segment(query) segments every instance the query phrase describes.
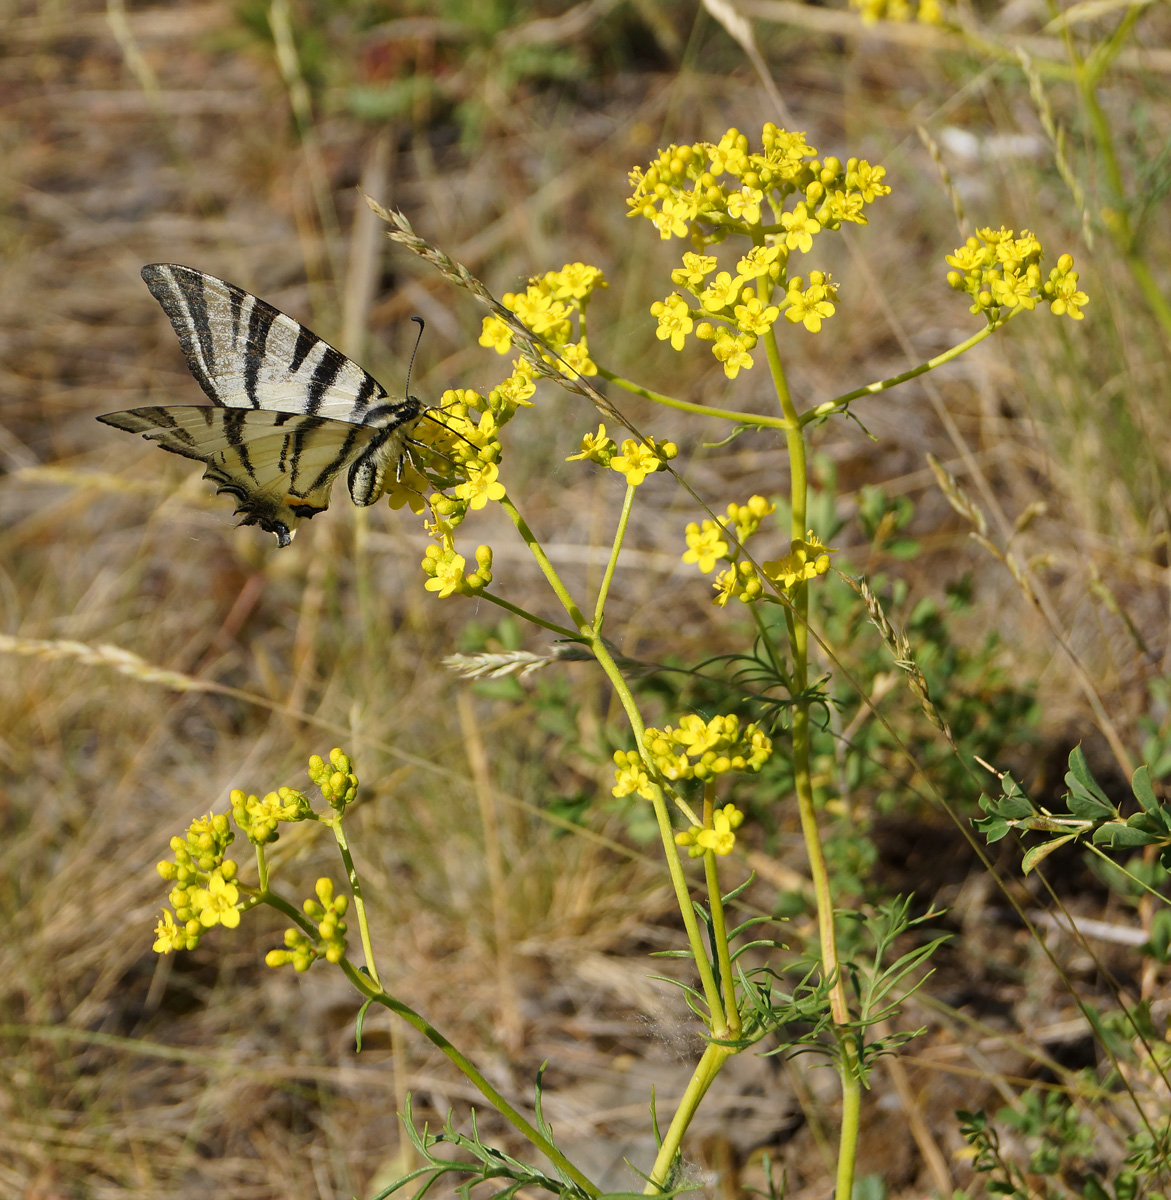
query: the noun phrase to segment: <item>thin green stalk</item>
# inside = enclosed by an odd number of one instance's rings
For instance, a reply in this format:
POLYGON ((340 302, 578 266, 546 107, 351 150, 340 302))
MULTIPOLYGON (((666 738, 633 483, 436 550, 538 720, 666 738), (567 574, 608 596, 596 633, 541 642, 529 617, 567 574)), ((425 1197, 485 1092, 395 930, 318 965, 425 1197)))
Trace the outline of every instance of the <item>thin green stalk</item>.
POLYGON ((365 962, 371 978, 376 986, 381 987, 376 965, 373 946, 359 878, 355 868, 342 825, 341 815, 337 814, 325 823, 329 824, 333 832, 346 868, 348 880, 354 898, 355 910, 359 927, 365 962))
POLYGON ((528 547, 550 586, 581 634, 590 636, 593 632, 580 609, 569 593, 535 536, 509 497, 505 495, 499 502, 512 521, 528 547))
MULTIPOLYGON (((713 850, 706 850, 703 857, 710 912, 712 921, 713 951, 717 960, 727 1022, 726 1039, 733 1040, 742 1032, 742 1024, 735 1000, 735 984, 721 890, 719 884, 717 856, 713 850)), ((715 793, 715 781, 710 779, 705 784, 704 809, 704 826, 709 829, 714 827, 715 793)))
POLYGON ((464 1055, 418 1013, 376 985, 344 957, 339 964, 352 984, 366 997, 400 1016, 420 1032, 454 1063, 496 1109, 561 1171, 590 1197, 600 1196, 601 1190, 576 1168, 554 1145, 502 1096, 464 1055))
POLYGON ((477 598, 488 601, 520 617, 525 621, 558 634, 563 637, 573 639, 579 637, 579 632, 546 620, 507 600, 488 591, 477 592, 477 598))
POLYGON ((632 509, 635 487, 628 482, 621 514, 603 579, 601 583, 595 608, 593 629, 600 636, 603 625, 605 603, 615 570, 632 509))
POLYGON ((842 1100, 841 1128, 835 1188, 835 1200, 851 1200, 856 1166, 857 1149, 860 1132, 861 1095, 862 1089, 855 1066, 856 1055, 852 1047, 852 1034, 847 1034, 851 1039, 851 1048, 846 1051, 846 1059, 840 1071, 843 1091, 842 1100))
MULTIPOLYGON (((669 873, 696 967, 709 1009, 713 1035, 721 1037, 725 1035, 726 1019, 720 995, 690 898, 690 891, 675 842, 668 809, 661 788, 652 803, 669 873)), ((630 688, 601 637, 593 637, 591 647, 599 664, 610 680, 625 711, 632 728, 640 755, 645 754, 643 742, 645 727, 630 688)))
MULTIPOLYGON (((815 808, 810 768, 810 703, 805 694, 808 683, 809 592, 805 583, 793 588, 793 611, 789 627, 793 664, 793 684, 798 692, 792 715, 793 774, 800 821, 815 892, 823 974, 831 983, 830 997, 831 1013, 836 1026, 844 1026, 849 1023, 849 1009, 837 953, 833 900, 815 808)), ((789 392, 773 330, 765 339, 766 351, 782 411, 792 424, 785 432, 790 466, 791 536, 795 541, 806 538, 808 480, 803 428, 789 392)), ((859 1130, 856 1110, 860 1102, 859 1082, 853 1059, 847 1051, 838 1065, 843 1097, 843 1120, 839 1145, 836 1200, 851 1200, 859 1130), (855 1115, 850 1122, 844 1118, 851 1112, 855 1115)))
POLYGON ((756 427, 787 430, 791 425, 787 419, 701 405, 679 400, 644 387, 611 372, 600 366, 597 371, 601 377, 634 394, 664 406, 681 411, 735 421, 756 427))
POLYGON ((1016 309, 996 325, 990 325, 950 349, 903 373, 862 387, 820 404, 800 415, 798 421, 801 427, 823 419, 836 412, 844 412, 852 401, 879 393, 935 369, 970 349, 989 336, 1024 309, 1016 309))
POLYGON ((662 1190, 691 1120, 709 1088, 727 1059, 734 1052, 727 1047, 714 1044, 708 1044, 696 1068, 664 1138, 650 1173, 650 1180, 644 1188, 644 1194, 654 1194, 662 1190))

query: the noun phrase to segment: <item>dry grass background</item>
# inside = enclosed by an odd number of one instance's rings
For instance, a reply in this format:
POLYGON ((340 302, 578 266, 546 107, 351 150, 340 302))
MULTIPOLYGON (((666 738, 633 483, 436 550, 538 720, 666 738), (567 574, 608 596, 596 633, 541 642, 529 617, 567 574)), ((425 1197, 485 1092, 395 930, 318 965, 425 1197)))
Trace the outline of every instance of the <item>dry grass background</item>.
MULTIPOLYGON (((78 657, 0 657, 0 1000, 5 1026, 0 1088, 0 1194, 16 1197, 334 1197, 370 1194, 403 1163, 396 1109, 409 1089, 422 1115, 467 1114, 470 1089, 419 1037, 370 1027, 361 1059, 353 1053, 354 996, 324 968, 301 977, 261 965, 282 927, 262 913, 190 955, 159 959, 148 948, 163 890, 153 868, 172 835, 238 785, 257 790, 301 780, 306 755, 343 743, 367 787, 352 833, 391 987, 473 1054, 509 1095, 528 1097, 537 1065, 549 1059, 547 1114, 585 1168, 612 1188, 637 1186, 621 1158, 647 1165, 649 1084, 665 1112, 685 1081, 696 1042, 679 996, 653 981, 648 952, 681 944, 661 874, 599 799, 576 835, 541 817, 551 798, 607 795, 609 694, 586 664, 570 666, 573 738, 515 698, 467 691, 438 662, 495 613, 422 592, 420 525, 381 506, 362 516, 341 500, 282 553, 256 530, 237 530, 192 467, 93 422, 99 412, 197 399, 167 322, 138 279, 143 262, 185 262, 244 285, 339 343, 392 388, 403 378, 417 312, 428 320, 413 391, 493 386, 501 361, 476 344, 480 314, 438 276, 385 242, 354 185, 395 206, 499 294, 575 258, 603 267, 613 285, 590 312, 595 355, 655 387, 707 403, 727 403, 726 381, 701 352, 677 357, 655 342, 647 305, 663 293, 674 250, 624 216, 625 171, 668 142, 717 137, 733 123, 751 135, 777 113, 737 45, 693 3, 502 5, 504 29, 489 37, 471 6, 306 5, 293 12, 313 107, 264 32, 265 8, 240 4, 7 3, 0 26, 0 634, 123 648, 155 667, 255 696, 188 690, 78 657), (395 119, 360 120, 353 107, 408 74, 436 82, 395 119), (519 52, 573 59, 574 79, 515 78, 519 52), (483 850, 486 823, 499 837, 508 886, 494 901, 483 850)), ((1006 528, 1038 500, 1047 508, 1013 544, 1036 569, 1061 629, 1138 761, 1142 719, 1166 720, 1147 690, 1167 655, 1167 354, 1103 239, 1088 253, 1019 70, 966 57, 958 43, 907 28, 865 30, 845 13, 762 0, 744 6, 794 122, 820 150, 884 162, 895 191, 829 264, 847 285, 841 315, 821 338, 793 338, 793 391, 811 403, 906 367, 968 335, 973 321, 944 284, 942 256, 961 240, 917 124, 933 131, 976 224, 1027 226, 1077 255, 1093 305, 1077 329, 1040 314, 936 376, 865 404, 866 433, 843 421, 823 428, 818 449, 835 470, 843 552, 859 569, 900 572, 919 597, 974 569, 977 601, 960 634, 1000 631, 1013 678, 1040 681, 1042 740, 1020 771, 1042 791, 1079 737, 1104 763, 1104 742, 1068 660, 1007 575, 971 549, 924 463, 937 454, 1006 528), (875 482, 915 499, 922 554, 908 565, 869 550, 853 516, 859 487, 875 482)), ((1021 1077, 1092 1056, 1084 1024, 1039 952, 1011 922, 953 826, 921 813, 885 824, 877 878, 951 903, 959 939, 909 1020, 931 1028, 905 1063, 879 1072, 867 1101, 862 1166, 898 1195, 921 1196, 966 1180, 951 1110, 1001 1102, 1021 1077)), ((725 1197, 752 1180, 762 1147, 787 1163, 792 1195, 827 1196, 826 1130, 833 1130, 831 1075, 745 1054, 722 1078, 688 1146, 725 1197)), ((733 644, 703 582, 678 564, 683 523, 700 515, 668 478, 640 489, 629 562, 617 579, 612 619, 628 654, 698 659, 733 644)), ((596 417, 576 399, 549 391, 510 447, 509 486, 575 586, 595 580, 615 504, 614 482, 563 464, 596 417)), ((683 446, 679 467, 712 506, 786 488, 778 447, 759 437, 705 450, 727 431, 623 401, 633 420, 683 446)), ((1166 6, 1152 9, 1105 93, 1120 139, 1153 160, 1171 120, 1166 6)), ((501 593, 553 616, 536 571, 500 524, 485 516, 467 536, 493 542, 501 593)), ((755 905, 767 912, 803 867, 791 837, 750 849, 755 905)), ((334 863, 318 840, 288 836, 280 844, 286 890, 302 896, 334 863)), ((1042 6, 1021 2, 984 15, 1005 41, 1046 21, 1042 6)), ((1137 918, 1100 889, 1084 893, 1079 911, 1129 926, 1137 918)), ((1097 971, 1070 942, 1057 942, 1071 977, 1093 993, 1097 971)), ((1166 208, 1152 215, 1152 265, 1167 288, 1166 208)), ((1113 948, 1113 967, 1138 987, 1135 950, 1113 948)), ((733 403, 768 406, 761 369, 733 403)), ((1073 97, 1053 84, 1058 117, 1077 122, 1073 97)), ((480 1128, 512 1145, 488 1115, 480 1128)))

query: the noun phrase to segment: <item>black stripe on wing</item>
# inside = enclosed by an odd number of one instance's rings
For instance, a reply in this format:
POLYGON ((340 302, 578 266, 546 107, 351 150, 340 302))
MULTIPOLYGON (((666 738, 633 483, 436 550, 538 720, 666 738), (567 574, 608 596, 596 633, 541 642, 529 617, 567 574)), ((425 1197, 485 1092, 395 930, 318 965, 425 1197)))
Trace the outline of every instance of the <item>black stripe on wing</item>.
POLYGON ((366 424, 373 407, 381 413, 404 401, 390 401, 384 388, 366 371, 306 327, 250 293, 216 277, 178 264, 150 264, 142 269, 143 278, 173 324, 189 367, 205 393, 217 407, 276 410, 366 424))

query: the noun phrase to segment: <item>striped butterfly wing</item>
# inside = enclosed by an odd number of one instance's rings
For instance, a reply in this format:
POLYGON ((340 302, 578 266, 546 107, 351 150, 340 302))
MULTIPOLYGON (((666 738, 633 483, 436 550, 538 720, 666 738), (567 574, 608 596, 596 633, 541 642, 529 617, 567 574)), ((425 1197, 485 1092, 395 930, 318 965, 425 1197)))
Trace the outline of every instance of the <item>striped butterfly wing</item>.
POLYGON ((163 449, 206 463, 205 477, 238 500, 244 524, 255 524, 275 534, 281 547, 289 544, 300 520, 325 510, 333 480, 345 469, 352 502, 364 507, 382 495, 387 471, 400 465, 410 432, 424 408, 414 397, 392 398, 371 375, 301 324, 244 290, 208 274, 174 264, 151 264, 142 269, 143 279, 170 319, 193 375, 215 407, 148 407, 100 416, 98 420, 156 441, 163 449))
POLYGON ((145 407, 106 415, 99 419, 112 426, 144 436, 166 450, 205 463, 204 477, 237 501, 236 514, 242 516, 241 525, 255 525, 275 535, 281 548, 290 543, 300 520, 314 516, 328 507, 331 485, 344 468, 358 462, 383 433, 376 427, 260 409, 231 409, 196 406, 145 407))
POLYGON ((360 424, 391 413, 404 402, 389 399, 386 390, 367 372, 306 327, 241 288, 191 268, 172 264, 149 264, 142 269, 142 277, 172 323, 192 373, 214 405, 239 408, 263 408, 305 415, 317 415, 360 424))

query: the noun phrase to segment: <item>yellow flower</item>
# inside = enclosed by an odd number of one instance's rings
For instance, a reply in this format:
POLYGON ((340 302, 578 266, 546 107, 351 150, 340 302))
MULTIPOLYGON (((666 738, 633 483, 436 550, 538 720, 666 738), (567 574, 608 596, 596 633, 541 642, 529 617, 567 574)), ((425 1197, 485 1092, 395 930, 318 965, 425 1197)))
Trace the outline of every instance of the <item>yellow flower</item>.
POLYGON ((717 267, 717 259, 713 256, 700 255, 692 252, 685 252, 682 259, 683 266, 672 271, 671 279, 674 284, 694 290, 702 286, 705 277, 717 267))
POLYGON ((748 339, 751 335, 739 334, 734 336, 722 327, 717 330, 712 349, 713 354, 723 365, 726 377, 734 380, 741 369, 750 369, 753 365, 753 361, 748 351, 748 339))
POLYGON ((465 559, 451 550, 441 550, 437 547, 432 546, 427 548, 427 557, 424 561, 424 568, 431 576, 424 585, 426 590, 438 592, 438 598, 445 598, 460 590, 462 584, 465 559))
POLYGON ((622 454, 611 458, 609 466, 626 477, 629 486, 638 486, 643 482, 647 475, 660 469, 661 461, 654 451, 644 444, 633 439, 625 439, 622 445, 622 454))
POLYGON ((558 299, 582 299, 591 293, 595 288, 608 286, 601 269, 579 262, 564 265, 560 272, 549 272, 546 276, 546 283, 558 299))
POLYGON ((729 216, 750 224, 757 224, 760 219, 763 194, 759 189, 745 185, 729 194, 726 201, 726 210, 729 216))
POLYGON ((871 203, 878 197, 890 194, 891 187, 881 182, 887 172, 884 166, 872 166, 868 161, 851 158, 846 165, 846 180, 847 188, 860 194, 866 203, 871 203))
POLYGON ((835 305, 827 298, 827 288, 822 284, 813 284, 806 290, 802 290, 803 280, 799 276, 789 282, 787 296, 786 319, 795 324, 801 321, 810 332, 819 332, 823 319, 827 319, 836 312, 835 305))
POLYGON ((746 296, 744 303, 735 306, 734 313, 737 324, 742 331, 759 336, 767 332, 779 315, 780 309, 774 305, 765 306, 761 300, 754 295, 746 296))
POLYGON ((580 445, 580 452, 567 457, 566 461, 589 460, 596 462, 604 466, 608 466, 617 446, 606 433, 604 424, 599 424, 597 434, 587 434, 583 436, 580 445))
POLYGON ((809 530, 805 539, 794 539, 791 543, 791 553, 778 560, 769 561, 762 564, 763 574, 787 592, 798 584, 826 573, 830 565, 830 555, 834 550, 826 546, 809 530))
POLYGON ((724 539, 722 526, 709 519, 702 521, 702 527, 693 522, 686 524, 685 537, 688 548, 681 557, 684 563, 695 563, 704 574, 710 573, 714 568, 717 560, 725 556, 729 550, 729 543, 724 539))
POLYGON ((590 359, 587 343, 583 341, 567 344, 560 349, 560 360, 557 364, 558 370, 569 378, 593 376, 597 374, 597 365, 590 359))
POLYGON ((673 350, 680 351, 684 348, 686 335, 690 333, 694 325, 688 305, 684 299, 676 293, 672 293, 665 301, 657 301, 651 307, 651 313, 659 319, 656 335, 659 340, 670 339, 673 350))
POLYGON ((1033 266, 1023 276, 1012 268, 1006 267, 1002 278, 994 278, 990 280, 991 291, 997 305, 1014 309, 1021 308, 1030 311, 1034 310, 1038 299, 1032 292, 1039 280, 1039 269, 1033 266))
MULTIPOLYGON (((782 249, 781 245, 761 245, 756 246, 739 260, 737 267, 738 275, 744 279, 754 279, 769 273, 769 269, 781 257, 782 249)), ((713 267, 716 260, 712 259, 713 267)))
POLYGON ((812 236, 821 230, 820 223, 810 216, 805 203, 798 203, 791 212, 781 213, 781 225, 786 230, 785 245, 790 250, 797 250, 808 253, 812 246, 812 236))
MULTIPOLYGON (((1047 289, 1047 294, 1053 295, 1050 305, 1052 312, 1057 315, 1066 315, 1075 320, 1080 320, 1085 318, 1081 308, 1088 303, 1089 297, 1078 289, 1078 273, 1067 269, 1066 273, 1059 275, 1061 259, 1058 267, 1052 271, 1050 277, 1050 285, 1047 289)), ((1073 260, 1066 254, 1062 259, 1068 259, 1071 266, 1073 260)))
POLYGON ((495 463, 487 463, 477 469, 470 471, 468 479, 453 489, 454 495, 462 500, 466 500, 472 510, 483 509, 489 500, 500 500, 506 493, 505 487, 497 481, 499 469, 495 463))
POLYGON ((161 919, 155 926, 156 939, 152 947, 155 952, 163 954, 187 948, 189 940, 185 928, 177 926, 170 910, 164 910, 161 919))
POLYGON ((661 796, 661 788, 651 780, 640 757, 636 752, 616 751, 613 756, 616 767, 616 781, 611 793, 616 797, 622 797, 635 792, 644 799, 653 800, 661 796))
POLYGON ((535 382, 526 368, 530 365, 524 360, 519 360, 516 364, 512 375, 492 389, 488 401, 503 412, 521 406, 531 406, 528 399, 535 393, 535 382))
POLYGON ((713 827, 709 829, 702 829, 695 836, 695 842, 698 846, 722 856, 730 854, 735 844, 735 835, 733 831, 743 823, 743 813, 730 804, 715 812, 713 816, 713 827))
POLYGON ((502 319, 494 315, 484 317, 481 334, 479 340, 480 345, 493 348, 502 355, 508 352, 512 343, 512 333, 509 327, 502 319))
POLYGON ((731 521, 736 526, 736 537, 742 543, 757 531, 763 518, 775 511, 775 506, 760 495, 753 495, 743 506, 732 502, 727 505, 727 518, 721 518, 721 522, 731 521))
POLYGON ((718 274, 715 281, 703 292, 700 298, 705 309, 713 313, 717 312, 735 302, 738 298, 743 281, 739 275, 734 277, 728 272, 724 271, 718 274))
POLYGON ((191 889, 190 904, 203 927, 210 928, 219 925, 229 929, 236 928, 240 923, 240 911, 236 906, 239 899, 239 891, 236 885, 224 879, 219 869, 210 875, 207 887, 191 889))

